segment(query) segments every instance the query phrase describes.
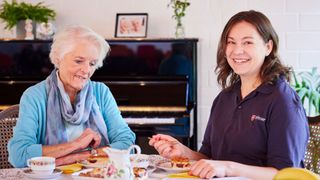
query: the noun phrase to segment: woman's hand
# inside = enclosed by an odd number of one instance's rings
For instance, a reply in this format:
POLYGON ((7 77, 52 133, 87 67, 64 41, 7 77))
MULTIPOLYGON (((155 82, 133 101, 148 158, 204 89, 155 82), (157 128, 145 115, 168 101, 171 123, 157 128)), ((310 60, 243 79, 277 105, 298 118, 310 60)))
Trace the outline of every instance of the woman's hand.
POLYGON ((101 137, 99 133, 95 132, 91 129, 87 128, 78 138, 71 142, 66 143, 62 144, 50 145, 43 145, 42 148, 42 155, 44 156, 48 156, 58 158, 66 156, 72 153, 78 152, 81 151, 89 146, 95 148, 99 146, 101 142, 101 137))
POLYGON ((227 176, 228 161, 218 161, 201 159, 201 160, 198 161, 192 164, 189 173, 191 175, 197 176, 204 179, 206 179, 213 178, 214 176, 219 177, 223 177, 227 176))
POLYGON ((63 157, 57 158, 55 164, 56 162, 56 166, 66 165, 75 163, 80 161, 85 160, 92 155, 90 153, 89 151, 86 151, 84 152, 72 154, 67 155, 63 157))
POLYGON ((172 159, 174 157, 185 157, 187 156, 183 153, 189 149, 182 144, 176 139, 170 136, 161 134, 158 134, 153 136, 152 137, 149 141, 149 145, 154 146, 154 148, 158 151, 160 155, 166 158, 172 159))
MULTIPOLYGON (((56 166, 59 166, 69 164, 75 163, 80 161, 88 159, 88 157, 92 156, 91 152, 89 151, 85 151, 77 153, 67 155, 56 159, 56 166)), ((103 150, 104 148, 108 148, 108 146, 104 146, 106 147, 101 147, 97 149, 96 149, 98 157, 99 156, 107 156, 107 155, 103 150)))
POLYGON ((88 147, 90 145, 94 148, 98 147, 100 145, 101 141, 101 137, 99 133, 92 130, 93 129, 87 128, 81 135, 81 136, 74 140, 74 143, 77 148, 76 150, 81 150, 88 147))

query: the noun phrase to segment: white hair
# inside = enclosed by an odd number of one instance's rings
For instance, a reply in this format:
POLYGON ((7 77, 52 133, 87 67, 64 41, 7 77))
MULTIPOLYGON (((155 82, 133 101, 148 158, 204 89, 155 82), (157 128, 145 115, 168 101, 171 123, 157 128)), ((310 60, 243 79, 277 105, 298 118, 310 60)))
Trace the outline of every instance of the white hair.
POLYGON ((72 51, 73 46, 76 45, 79 40, 86 40, 93 43, 96 46, 100 53, 98 57, 97 65, 96 67, 98 68, 102 66, 104 58, 106 57, 110 50, 110 47, 106 40, 100 35, 95 32, 91 29, 87 27, 79 25, 73 25, 67 27, 60 31, 54 36, 52 45, 51 46, 51 50, 49 56, 51 61, 57 69, 60 60, 61 61, 63 59, 64 55, 72 51))

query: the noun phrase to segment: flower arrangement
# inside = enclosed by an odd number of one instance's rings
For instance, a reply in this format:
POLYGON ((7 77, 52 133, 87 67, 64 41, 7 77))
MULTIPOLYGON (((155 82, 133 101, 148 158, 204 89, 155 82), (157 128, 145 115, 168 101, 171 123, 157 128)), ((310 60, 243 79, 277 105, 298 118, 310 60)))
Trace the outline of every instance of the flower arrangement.
POLYGON ((177 23, 176 28, 175 34, 176 38, 184 37, 184 27, 182 25, 182 17, 186 16, 185 15, 185 12, 188 6, 190 6, 190 2, 187 1, 189 0, 171 0, 169 4, 168 3, 168 7, 172 7, 174 11, 174 15, 171 17, 175 19, 177 23))
POLYGON ((174 11, 174 15, 172 17, 177 20, 177 26, 181 26, 182 25, 181 20, 181 18, 185 16, 185 12, 188 6, 190 6, 190 2, 187 1, 189 0, 171 0, 169 4, 168 3, 168 7, 170 6, 172 7, 174 11))
POLYGON ((29 19, 36 22, 42 22, 47 23, 49 19, 50 19, 54 20, 56 15, 55 11, 43 5, 43 2, 40 2, 35 5, 23 2, 19 3, 15 0, 14 0, 10 3, 6 0, 4 0, 0 7, 0 17, 6 24, 5 29, 12 29, 19 21, 29 19))

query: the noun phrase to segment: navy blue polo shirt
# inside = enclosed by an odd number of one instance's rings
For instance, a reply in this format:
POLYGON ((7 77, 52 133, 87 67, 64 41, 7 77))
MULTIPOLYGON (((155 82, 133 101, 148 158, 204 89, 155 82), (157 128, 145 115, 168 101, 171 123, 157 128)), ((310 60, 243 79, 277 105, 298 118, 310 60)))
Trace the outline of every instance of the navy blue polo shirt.
POLYGON ((224 160, 233 161, 249 165, 269 167, 280 169, 287 167, 304 167, 303 161, 308 139, 309 133, 306 115, 299 97, 285 80, 279 79, 276 83, 272 84, 266 83, 261 85, 243 99, 241 99, 240 90, 240 82, 236 84, 230 89, 222 91, 216 98, 213 103, 209 120, 200 152, 204 154, 208 157, 215 160, 224 160))

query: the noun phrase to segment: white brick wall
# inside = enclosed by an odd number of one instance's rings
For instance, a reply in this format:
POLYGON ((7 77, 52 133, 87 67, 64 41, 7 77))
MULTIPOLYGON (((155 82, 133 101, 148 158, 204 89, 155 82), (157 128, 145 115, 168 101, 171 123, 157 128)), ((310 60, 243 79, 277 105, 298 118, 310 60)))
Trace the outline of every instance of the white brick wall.
MULTIPOLYGON (((304 1, 298 0, 286 0, 286 12, 301 13, 319 13, 320 9, 319 10, 320 5, 320 1, 318 0, 302 0, 304 1)), ((276 6, 277 6, 277 3, 273 4, 276 6)))
POLYGON ((288 32, 286 38, 286 48, 289 50, 299 51, 311 50, 320 51, 320 32, 288 32))
MULTIPOLYGON (((198 98, 199 102, 198 106, 199 136, 198 142, 201 142, 209 114, 211 104, 214 98, 218 93, 220 89, 216 82, 216 76, 214 72, 216 57, 216 50, 220 34, 227 20, 233 15, 239 11, 253 9, 258 10, 266 14, 270 19, 280 37, 280 54, 284 63, 295 68, 296 70, 305 69, 315 66, 320 67, 320 0, 190 0, 191 6, 187 11, 187 15, 184 19, 187 37, 195 37, 199 38, 198 55, 198 98)), ((148 37, 173 37, 175 23, 171 18, 172 14, 172 10, 167 8, 167 3, 171 0, 89 0, 46 0, 45 3, 50 5, 57 13, 56 25, 58 28, 70 23, 78 23, 90 26, 99 33, 107 37, 114 37, 115 21, 115 14, 118 12, 146 12, 149 14, 148 37)), ((3 30, 3 24, 0 24, 0 37, 12 37, 11 33, 3 30)), ((24 0, 27 2, 38 2, 42 0, 24 0)))
MULTIPOLYGON (((299 15, 300 19, 299 18, 300 25, 300 29, 303 31, 312 31, 319 32, 320 30, 320 12, 317 12, 317 14, 310 14, 304 13, 299 15)), ((319 8, 320 10, 320 7, 319 8)))

